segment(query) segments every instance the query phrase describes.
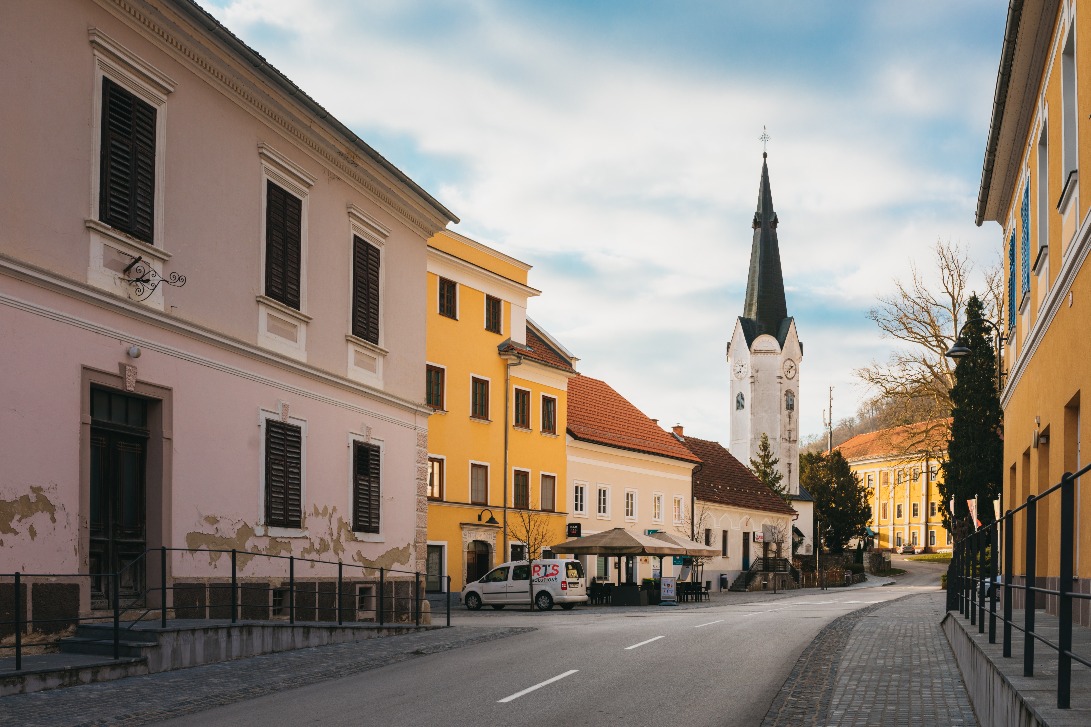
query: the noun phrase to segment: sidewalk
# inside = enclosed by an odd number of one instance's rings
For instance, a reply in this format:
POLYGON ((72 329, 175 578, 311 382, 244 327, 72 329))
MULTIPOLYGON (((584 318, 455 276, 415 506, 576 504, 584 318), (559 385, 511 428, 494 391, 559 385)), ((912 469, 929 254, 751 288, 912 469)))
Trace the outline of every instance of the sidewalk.
POLYGON ((891 726, 913 727, 961 725, 974 726, 978 724, 950 646, 939 624, 945 613, 945 593, 938 591, 903 598, 857 610, 830 623, 804 651, 763 721, 763 727, 809 725, 859 727, 891 726))

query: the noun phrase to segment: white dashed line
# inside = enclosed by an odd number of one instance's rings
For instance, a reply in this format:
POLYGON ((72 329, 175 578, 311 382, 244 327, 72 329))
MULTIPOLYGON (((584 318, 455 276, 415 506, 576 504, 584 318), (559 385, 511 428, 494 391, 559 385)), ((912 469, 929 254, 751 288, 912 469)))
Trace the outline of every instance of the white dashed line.
POLYGON ((625 650, 631 650, 658 640, 665 637, 661 635, 627 647, 625 647, 625 650))
POLYGON ((693 628, 700 628, 706 626, 711 625, 725 621, 723 620, 725 619, 721 619, 715 621, 697 625, 693 628))
POLYGON ((558 681, 571 675, 578 672, 578 670, 573 669, 547 680, 499 700, 498 703, 509 703, 521 697, 542 687, 558 681))

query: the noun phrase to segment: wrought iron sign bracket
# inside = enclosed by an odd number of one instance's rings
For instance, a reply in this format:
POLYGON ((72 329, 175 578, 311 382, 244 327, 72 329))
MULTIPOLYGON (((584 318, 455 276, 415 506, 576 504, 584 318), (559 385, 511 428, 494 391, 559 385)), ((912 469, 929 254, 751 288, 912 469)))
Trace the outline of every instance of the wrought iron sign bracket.
POLYGON ((144 301, 153 294, 157 287, 162 283, 175 287, 183 287, 186 282, 186 276, 175 272, 171 273, 165 278, 140 256, 131 257, 132 261, 122 271, 122 280, 132 286, 136 299, 140 301, 144 301))

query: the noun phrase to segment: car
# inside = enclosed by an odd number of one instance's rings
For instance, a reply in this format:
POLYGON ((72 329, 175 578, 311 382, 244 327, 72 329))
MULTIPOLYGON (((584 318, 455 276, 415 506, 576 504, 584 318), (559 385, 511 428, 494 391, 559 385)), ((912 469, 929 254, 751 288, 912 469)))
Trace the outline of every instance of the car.
POLYGON ((900 554, 915 554, 916 550, 916 546, 910 543, 906 543, 896 548, 896 552, 900 554))
POLYGON ((491 570, 479 579, 466 584, 461 593, 461 601, 468 610, 477 610, 486 604, 499 611, 507 605, 533 605, 539 610, 551 610, 555 603, 567 611, 579 603, 587 603, 588 597, 582 563, 574 559, 544 559, 531 562, 524 560, 504 563, 491 570), (533 592, 531 588, 530 576, 533 567, 533 592))

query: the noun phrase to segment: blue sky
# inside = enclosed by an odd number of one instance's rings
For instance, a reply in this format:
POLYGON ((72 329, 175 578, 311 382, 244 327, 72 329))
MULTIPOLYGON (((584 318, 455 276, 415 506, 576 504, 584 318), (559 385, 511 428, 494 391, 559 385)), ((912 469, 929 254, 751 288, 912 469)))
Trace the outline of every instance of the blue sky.
POLYGON ((865 314, 915 262, 926 271, 936 239, 959 241, 980 271, 995 260, 1000 228, 974 226, 973 217, 1007 5, 995 0, 728 2, 429 2, 409 0, 203 0, 218 19, 462 218, 456 230, 534 265, 530 283, 544 292, 530 303, 529 315, 580 357, 579 370, 608 382, 661 424, 683 423, 688 434, 727 441, 728 375, 723 350, 742 307, 765 125, 789 310, 806 348, 801 368, 801 430, 804 435, 819 433, 829 385, 834 387, 834 418, 851 414, 867 393, 853 378, 853 369, 887 356, 893 343, 882 339, 865 314))

